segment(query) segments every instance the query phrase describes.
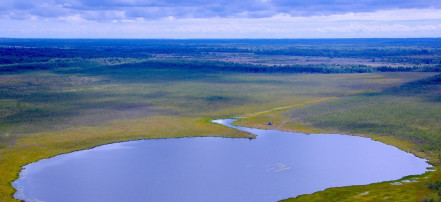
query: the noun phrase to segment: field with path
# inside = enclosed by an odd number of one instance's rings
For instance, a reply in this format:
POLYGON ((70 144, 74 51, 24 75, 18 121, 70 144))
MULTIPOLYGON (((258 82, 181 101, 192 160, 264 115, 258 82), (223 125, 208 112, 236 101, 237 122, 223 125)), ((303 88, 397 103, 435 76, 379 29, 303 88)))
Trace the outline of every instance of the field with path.
MULTIPOLYGON (((271 54, 261 57, 261 61, 249 60, 233 63, 222 58, 213 59, 213 49, 209 49, 210 54, 190 51, 204 48, 173 47, 168 51, 162 43, 152 53, 132 47, 128 50, 121 48, 105 49, 99 43, 95 52, 87 54, 87 49, 77 48, 36 52, 32 49, 19 48, 13 53, 3 54, 0 66, 0 201, 13 201, 14 190, 10 183, 17 178, 22 166, 40 159, 110 143, 149 138, 169 138, 203 136, 216 136, 240 138, 254 138, 249 134, 211 123, 211 119, 241 117, 237 124, 263 128, 275 128, 307 133, 334 132, 371 137, 428 159, 438 170, 422 176, 409 177, 396 182, 387 182, 364 186, 334 188, 311 195, 299 196, 299 200, 395 200, 408 199, 412 200, 437 199, 441 183, 439 167, 441 125, 440 108, 441 79, 437 72, 438 47, 429 47, 423 54, 429 54, 430 64, 426 65, 417 64, 422 59, 406 60, 413 65, 400 66, 393 56, 381 57, 382 62, 395 63, 390 68, 406 68, 404 72, 386 71, 376 68, 382 65, 364 66, 372 63, 348 65, 350 61, 362 61, 346 55, 351 51, 337 51, 347 46, 339 46, 333 50, 331 44, 321 49, 323 54, 316 53, 314 57, 328 57, 327 62, 332 63, 325 73, 316 72, 322 63, 309 63, 297 72, 299 66, 287 66, 282 63, 294 61, 285 54, 292 47, 279 48, 274 60, 282 61, 280 54, 285 57, 279 66, 255 65, 271 61, 271 54), (350 59, 329 59, 327 48, 350 59), (344 61, 343 71, 338 70, 337 61, 344 61), (363 74, 354 72, 365 69, 363 74), (267 126, 271 120, 274 124, 267 126)), ((264 54, 266 45, 259 44, 245 45, 233 45, 228 51, 252 50, 256 53, 264 54)), ((293 52, 303 57, 313 48, 303 48, 293 52)), ((3 42, 2 50, 10 50, 13 42, 3 42)), ((218 47, 219 54, 227 51, 218 47)), ((389 56, 392 49, 385 49, 389 56)), ((244 57, 242 53, 235 58, 244 57)))

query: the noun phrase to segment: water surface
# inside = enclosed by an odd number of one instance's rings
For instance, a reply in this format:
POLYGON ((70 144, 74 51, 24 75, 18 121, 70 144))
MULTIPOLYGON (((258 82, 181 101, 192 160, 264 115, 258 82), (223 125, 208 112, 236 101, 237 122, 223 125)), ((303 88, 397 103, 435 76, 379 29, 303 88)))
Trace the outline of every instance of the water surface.
POLYGON ((425 160, 391 146, 367 138, 334 134, 314 134, 310 135, 272 130, 265 130, 232 126, 232 119, 215 120, 214 122, 258 135, 254 140, 234 138, 202 137, 132 141, 101 146, 91 149, 61 155, 26 165, 13 185, 18 191, 15 196, 19 199, 49 201, 221 201, 275 201, 338 186, 359 185, 398 179, 404 176, 423 174, 429 166, 425 160))

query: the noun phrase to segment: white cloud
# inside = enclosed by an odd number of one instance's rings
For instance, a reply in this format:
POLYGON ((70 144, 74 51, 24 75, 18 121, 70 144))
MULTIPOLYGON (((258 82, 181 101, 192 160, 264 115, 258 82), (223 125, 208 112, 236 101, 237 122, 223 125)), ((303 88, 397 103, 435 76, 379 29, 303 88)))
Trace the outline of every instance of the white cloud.
POLYGON ((96 38, 312 38, 375 37, 441 37, 441 9, 403 9, 401 10, 388 10, 371 12, 339 14, 326 16, 294 17, 287 14, 279 14, 272 17, 262 18, 184 18, 166 17, 154 20, 141 17, 130 19, 125 18, 125 11, 109 11, 99 14, 113 16, 114 21, 94 21, 101 17, 95 13, 88 15, 78 15, 64 16, 52 19, 32 15, 33 21, 5 19, 0 20, 0 37, 43 37, 96 38))

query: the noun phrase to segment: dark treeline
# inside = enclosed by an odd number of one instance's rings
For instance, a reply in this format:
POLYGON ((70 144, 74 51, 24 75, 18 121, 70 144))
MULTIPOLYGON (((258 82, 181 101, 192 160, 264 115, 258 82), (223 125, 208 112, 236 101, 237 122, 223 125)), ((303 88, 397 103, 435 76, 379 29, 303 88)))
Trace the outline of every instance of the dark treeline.
POLYGON ((143 68, 174 68, 190 70, 206 71, 208 72, 213 71, 236 72, 263 73, 358 73, 381 72, 441 72, 441 65, 429 68, 425 67, 414 67, 410 68, 398 67, 374 67, 363 65, 336 65, 334 64, 330 65, 326 64, 314 65, 276 65, 272 66, 262 65, 256 65, 236 63, 216 61, 181 60, 153 60, 134 65, 132 64, 125 64, 113 68, 128 68, 132 67, 143 68))
POLYGON ((116 39, 0 39, 0 71, 6 72, 27 70, 50 69, 56 67, 70 67, 79 63, 79 57, 85 65, 92 62, 87 59, 106 58, 116 58, 129 61, 129 59, 148 60, 143 66, 158 67, 163 66, 168 68, 173 67, 177 68, 208 69, 216 71, 258 72, 321 73, 360 73, 382 71, 430 71, 439 72, 441 67, 441 39, 330 39, 272 40, 268 39, 256 40, 141 40, 116 39), (335 64, 289 64, 259 65, 241 62, 226 62, 207 57, 210 53, 233 54, 246 54, 256 58, 265 58, 270 62, 272 57, 286 56, 340 58, 358 58, 368 60, 372 63, 381 62, 395 65, 347 64, 349 63, 335 64))
POLYGON ((368 58, 380 58, 390 56, 401 56, 432 55, 437 54, 438 56, 441 52, 441 49, 437 48, 417 48, 395 47, 362 47, 342 46, 332 47, 288 47, 283 49, 275 50, 259 50, 255 51, 256 54, 269 55, 280 55, 303 56, 310 56, 333 57, 351 57, 368 58))
POLYGON ((85 60, 82 62, 72 61, 74 62, 47 62, 45 63, 19 64, 0 66, 0 73, 6 73, 39 70, 48 70, 60 73, 93 73, 100 74, 100 72, 106 72, 112 69, 146 68, 155 69, 178 69, 191 71, 192 70, 202 72, 233 72, 256 73, 322 73, 326 74, 333 73, 359 73, 382 72, 441 72, 441 65, 429 67, 422 66, 406 67, 391 67, 385 66, 375 67, 364 65, 348 64, 344 65, 334 64, 286 65, 275 65, 271 66, 265 65, 256 65, 217 61, 201 60, 190 60, 168 59, 162 60, 153 59, 134 64, 132 63, 111 66, 101 65, 85 60))

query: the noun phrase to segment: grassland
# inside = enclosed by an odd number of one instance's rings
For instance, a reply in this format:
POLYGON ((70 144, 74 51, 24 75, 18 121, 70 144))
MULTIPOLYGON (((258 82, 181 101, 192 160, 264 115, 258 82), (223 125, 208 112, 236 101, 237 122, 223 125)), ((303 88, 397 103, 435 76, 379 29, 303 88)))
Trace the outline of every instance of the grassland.
MULTIPOLYGON (((296 74, 273 71, 266 72, 270 67, 267 63, 274 59, 282 65, 293 62, 292 54, 296 53, 305 64, 308 53, 321 58, 318 63, 308 64, 320 66, 325 59, 335 70, 341 64, 333 64, 339 61, 350 66, 342 72, 352 69, 353 61, 366 63, 374 65, 371 57, 361 57, 365 53, 376 55, 374 60, 405 68, 437 68, 439 46, 425 44, 423 52, 419 46, 401 49, 390 48, 383 51, 387 56, 377 54, 376 47, 352 50, 346 46, 314 48, 315 46, 301 46, 297 49, 290 46, 275 47, 263 44, 245 45, 220 44, 207 46, 191 42, 189 47, 156 45, 150 45, 154 52, 136 46, 128 49, 111 47, 107 49, 98 41, 96 46, 88 46, 84 49, 76 47, 79 42, 75 42, 73 48, 57 49, 48 48, 46 52, 29 48, 12 50, 9 46, 17 45, 12 39, 1 58, 4 62, 0 66, 0 201, 13 201, 14 190, 10 183, 16 178, 23 165, 59 154, 89 148, 108 143, 150 138, 170 138, 196 136, 253 137, 248 134, 210 123, 212 118, 233 117, 244 117, 238 124, 264 128, 268 127, 305 132, 337 132, 372 137, 429 159, 439 168, 440 131, 439 76, 429 72, 380 72, 361 74, 296 74), (420 64, 422 59, 402 61, 398 59, 409 52, 415 55, 426 55, 431 61, 425 66, 420 64), (245 58, 243 50, 251 51, 254 56, 237 64, 227 60, 232 52, 240 52, 236 59, 245 58), (224 58, 215 55, 228 52, 224 58), (263 66, 251 66, 260 62, 263 66), (273 120, 274 126, 266 125, 273 120), (34 54, 39 57, 27 57, 34 54), (355 51, 355 55, 347 56, 355 51)), ((393 185, 388 182, 370 185, 331 189, 311 195, 299 196, 299 200, 354 200, 405 199, 418 200, 437 198, 437 192, 428 188, 427 183, 440 180, 438 171, 422 176, 410 177, 411 183, 393 185)), ((71 44, 63 42, 63 47, 71 44)), ((20 41, 23 46, 30 45, 20 41)), ((355 66, 363 69, 367 66, 355 66)))
POLYGON ((301 108, 276 110, 244 118, 239 124, 257 127, 273 128, 310 133, 339 133, 370 137, 377 140, 396 146, 403 150, 413 153, 418 156, 426 158, 436 167, 437 171, 428 173, 422 176, 412 176, 392 182, 385 182, 364 186, 355 186, 329 189, 309 195, 304 195, 286 201, 351 201, 355 200, 376 201, 409 201, 440 200, 438 188, 429 189, 428 185, 441 181, 439 168, 440 164, 441 118, 441 104, 439 100, 441 93, 441 74, 373 92, 366 92, 341 98, 309 105, 301 108), (272 126, 266 125, 270 119, 274 122, 272 126))
MULTIPOLYGON (((11 87, 3 89, 2 93, 11 95, 16 100, 10 98, 4 102, 2 109, 10 115, 3 119, 1 158, 0 164, 2 201, 12 200, 11 195, 14 191, 10 185, 11 181, 16 178, 21 166, 39 159, 77 150, 84 149, 107 143, 147 138, 162 138, 192 136, 216 136, 247 137, 249 135, 209 123, 209 118, 241 116, 282 106, 292 105, 299 106, 336 98, 387 86, 392 86, 416 79, 433 75, 429 73, 405 73, 312 75, 293 74, 289 75, 261 74, 224 74, 192 75, 190 71, 185 73, 192 78, 188 80, 181 78, 181 72, 172 77, 174 71, 164 72, 171 79, 160 82, 149 77, 150 73, 139 72, 139 80, 135 78, 129 82, 124 78, 111 78, 104 76, 76 75, 71 78, 54 74, 38 73, 2 76, 2 80, 12 79, 20 90, 8 91, 11 87), (152 79, 149 83, 145 77, 152 79)), ((3 86, 11 85, 11 82, 5 82, 3 86)), ((155 76, 159 72, 154 71, 155 76)))

